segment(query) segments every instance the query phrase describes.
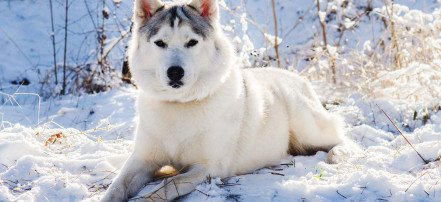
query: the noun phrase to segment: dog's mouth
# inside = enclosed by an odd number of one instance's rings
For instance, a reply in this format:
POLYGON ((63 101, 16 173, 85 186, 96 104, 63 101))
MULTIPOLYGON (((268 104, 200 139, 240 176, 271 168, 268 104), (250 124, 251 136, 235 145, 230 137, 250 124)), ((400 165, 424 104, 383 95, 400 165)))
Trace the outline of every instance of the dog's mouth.
POLYGON ((169 86, 170 86, 175 89, 177 89, 181 88, 184 84, 183 82, 179 80, 180 81, 171 81, 169 82, 169 86))

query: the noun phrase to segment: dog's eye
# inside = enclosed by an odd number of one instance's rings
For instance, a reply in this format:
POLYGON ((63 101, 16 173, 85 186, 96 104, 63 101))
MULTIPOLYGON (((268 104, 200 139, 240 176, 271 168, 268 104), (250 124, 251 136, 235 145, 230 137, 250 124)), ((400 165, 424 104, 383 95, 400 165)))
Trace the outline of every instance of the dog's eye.
POLYGON ((198 44, 198 41, 193 39, 189 41, 185 46, 187 48, 189 48, 194 46, 198 44))
POLYGON ((167 44, 161 40, 156 41, 154 42, 158 47, 165 48, 167 47, 167 44))

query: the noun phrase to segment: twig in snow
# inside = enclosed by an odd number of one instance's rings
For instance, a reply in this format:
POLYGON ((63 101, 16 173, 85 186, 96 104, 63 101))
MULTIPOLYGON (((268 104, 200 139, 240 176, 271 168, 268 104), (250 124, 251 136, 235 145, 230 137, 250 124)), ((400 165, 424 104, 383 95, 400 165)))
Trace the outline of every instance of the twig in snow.
MULTIPOLYGON (((324 48, 326 52, 327 52, 331 62, 332 78, 334 84, 336 84, 336 79, 335 60, 331 54, 328 48, 327 35, 326 31, 326 27, 325 20, 320 17, 320 11, 321 13, 320 4, 320 0, 317 0, 317 7, 319 18, 320 24, 322 28, 322 31, 324 43, 324 48)), ((326 14, 326 10, 325 8, 325 12, 326 14)))
POLYGON ((56 85, 58 85, 57 67, 56 54, 56 50, 55 33, 54 24, 53 11, 52 0, 50 0, 50 4, 51 22, 51 26, 52 30, 51 34, 52 38, 52 43, 53 51, 54 63, 55 81, 56 85))
POLYGON ((338 193, 336 194, 338 194, 344 198, 347 199, 347 197, 339 193, 338 189, 336 192, 338 193))
POLYGON ((275 42, 274 46, 276 54, 276 58, 277 62, 279 68, 281 68, 279 53, 279 51, 278 46, 279 48, 278 39, 278 28, 276 12, 275 5, 275 0, 272 0, 272 7, 274 20, 275 28, 275 42))
POLYGON ((201 191, 202 190, 195 189, 195 190, 204 195, 207 197, 211 196, 210 195, 206 193, 201 191))
POLYGON ((385 5, 387 15, 388 15, 390 25, 391 29, 392 39, 393 44, 392 49, 395 49, 395 53, 396 52, 394 56, 395 66, 396 69, 401 69, 402 64, 401 63, 401 57, 399 49, 398 41, 395 28, 395 22, 393 18, 394 12, 394 0, 391 0, 391 7, 389 12, 388 4, 386 0, 383 0, 385 5))
POLYGON ((62 89, 60 94, 63 95, 65 95, 66 87, 66 69, 67 45, 67 39, 68 33, 67 35, 68 27, 68 14, 69 2, 70 1, 66 0, 65 11, 65 30, 64 47, 64 51, 63 68, 63 82, 62 89))
MULTIPOLYGON (((9 94, 1 92, 0 91, 0 95, 8 96, 4 103, 0 106, 0 111, 9 101, 13 106, 15 102, 15 104, 21 109, 23 108, 21 106, 15 98, 16 95, 32 95, 38 97, 39 101, 38 102, 38 108, 37 121, 37 125, 41 124, 40 123, 40 117, 41 103, 42 101, 41 96, 35 93, 19 93, 19 91, 21 88, 23 84, 21 84, 13 94, 9 94)), ((2 112, 1 122, 0 129, 3 127, 3 114, 2 112)))
POLYGON ((242 184, 234 183, 226 183, 224 184, 218 184, 219 187, 228 187, 241 185, 242 184))
POLYGON ((107 38, 105 31, 105 27, 106 23, 105 24, 106 17, 104 14, 104 12, 106 8, 106 2, 107 1, 103 0, 102 5, 103 6, 102 11, 103 9, 102 22, 101 26, 99 29, 99 39, 98 37, 100 44, 99 50, 100 54, 100 57, 98 63, 101 66, 102 70, 106 62, 104 56, 104 50, 105 42, 107 38))
MULTIPOLYGON (((109 174, 102 179, 101 179, 97 181, 91 183, 94 184, 105 180, 109 178, 112 174, 116 175, 116 171, 118 170, 113 170, 115 171, 99 171, 102 172, 109 172, 109 174)), ((79 173, 81 174, 78 174, 77 179, 79 176, 80 175, 83 173, 79 173)))
POLYGON ((270 172, 270 174, 274 175, 285 176, 284 174, 274 172, 270 172))
POLYGON ((382 111, 389 120, 397 130, 400 134, 413 149, 426 164, 427 164, 430 162, 428 161, 421 156, 421 155, 414 147, 410 142, 403 134, 401 131, 391 119, 385 111, 381 108, 380 108, 378 104, 376 104, 378 108, 382 111))
POLYGON ((128 36, 131 31, 131 29, 130 29, 119 38, 118 39, 115 43, 112 44, 110 48, 105 52, 107 53, 104 53, 103 60, 106 60, 109 54, 114 47, 125 38, 128 36))
POLYGON ((413 184, 426 174, 428 173, 426 172, 413 181, 405 191, 406 192, 410 189, 413 184))
POLYGON ((364 191, 368 188, 367 187, 368 182, 366 185, 362 187, 358 187, 358 188, 363 189, 361 193, 363 196, 364 191))

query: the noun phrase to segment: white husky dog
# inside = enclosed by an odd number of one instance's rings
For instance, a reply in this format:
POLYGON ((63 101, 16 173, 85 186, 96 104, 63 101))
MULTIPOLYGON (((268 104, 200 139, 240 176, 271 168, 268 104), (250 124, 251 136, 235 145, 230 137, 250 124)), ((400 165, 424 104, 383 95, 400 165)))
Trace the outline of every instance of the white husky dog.
POLYGON ((170 200, 192 192, 198 184, 204 181, 207 176, 224 177, 248 173, 260 168, 280 163, 281 159, 288 155, 307 155, 314 154, 319 150, 328 151, 328 161, 332 163, 340 161, 350 153, 343 143, 340 117, 326 112, 310 84, 303 78, 291 72, 269 68, 261 69, 240 69, 237 64, 232 46, 223 33, 219 24, 219 9, 217 0, 193 0, 189 2, 162 2, 158 0, 135 0, 133 34, 129 50, 129 63, 135 82, 139 88, 137 103, 139 118, 134 150, 119 174, 108 189, 102 201, 125 201, 134 196, 149 182, 153 180, 154 173, 166 165, 172 166, 181 173, 165 180, 142 198, 147 201, 170 200))

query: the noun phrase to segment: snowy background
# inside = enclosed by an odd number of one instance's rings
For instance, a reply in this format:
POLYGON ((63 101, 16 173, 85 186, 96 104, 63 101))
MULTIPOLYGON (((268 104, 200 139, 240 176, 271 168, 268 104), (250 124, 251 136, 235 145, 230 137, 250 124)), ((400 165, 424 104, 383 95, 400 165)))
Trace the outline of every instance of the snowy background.
MULTIPOLYGON (((345 117, 347 135, 363 146, 364 152, 344 163, 333 165, 325 163, 326 153, 320 152, 313 156, 290 156, 275 167, 262 169, 250 174, 223 179, 211 179, 198 186, 196 191, 180 200, 184 201, 328 201, 352 200, 421 201, 441 201, 441 17, 440 0, 396 0, 393 4, 387 0, 319 1, 320 12, 316 0, 275 0, 275 9, 277 17, 278 57, 275 50, 275 26, 271 0, 220 0, 223 29, 233 41, 243 68, 257 66, 266 67, 271 66, 284 68, 309 78, 327 109, 345 117), (399 133, 392 122, 398 127, 424 159, 424 162, 399 133), (391 117, 391 123, 385 113, 391 117)), ((130 35, 132 0, 69 0, 66 32, 66 1, 0 0, 0 122, 0 201, 96 201, 100 199, 133 148, 133 140, 137 117, 134 107, 136 88, 122 81, 126 46, 130 35), (50 15, 52 1, 53 21, 50 15), (66 85, 63 92, 63 79, 66 85)), ((144 188, 144 193, 155 185, 144 188)))

